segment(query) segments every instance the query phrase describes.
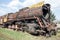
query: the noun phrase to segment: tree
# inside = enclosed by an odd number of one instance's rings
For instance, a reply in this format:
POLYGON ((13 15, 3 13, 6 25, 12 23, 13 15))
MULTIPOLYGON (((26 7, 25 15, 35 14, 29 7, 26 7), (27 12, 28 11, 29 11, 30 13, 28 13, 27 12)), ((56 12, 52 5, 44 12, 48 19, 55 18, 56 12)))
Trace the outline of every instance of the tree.
POLYGON ((60 24, 60 21, 57 22, 60 24))
POLYGON ((50 21, 52 21, 56 20, 55 17, 54 13, 50 12, 51 13, 50 16, 50 21))

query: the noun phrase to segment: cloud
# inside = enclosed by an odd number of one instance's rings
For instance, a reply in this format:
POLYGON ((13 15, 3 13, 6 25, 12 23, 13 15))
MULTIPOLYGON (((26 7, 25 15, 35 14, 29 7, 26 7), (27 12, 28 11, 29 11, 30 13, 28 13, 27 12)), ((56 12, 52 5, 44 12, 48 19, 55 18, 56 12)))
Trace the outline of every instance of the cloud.
POLYGON ((22 3, 22 6, 25 7, 32 6, 30 5, 35 4, 44 0, 24 0, 26 1, 22 3))
POLYGON ((60 1, 58 0, 45 0, 45 3, 47 3, 51 4, 51 9, 54 9, 58 7, 59 5, 60 7, 60 1))
POLYGON ((8 5, 8 7, 12 7, 11 8, 15 7, 15 8, 19 5, 25 7, 29 6, 33 4, 37 4, 35 3, 42 1, 40 0, 26 0, 23 2, 18 1, 20 0, 12 0, 8 5))
POLYGON ((7 6, 10 7, 14 7, 22 3, 18 1, 20 0, 13 0, 9 3, 8 4, 7 6))
POLYGON ((33 4, 37 4, 36 3, 41 1, 45 1, 45 3, 49 3, 53 6, 51 7, 54 8, 58 6, 59 6, 60 2, 59 0, 26 0, 23 2, 18 1, 20 0, 13 0, 7 4, 3 4, 12 9, 17 9, 19 5, 20 6, 24 7, 29 6, 33 4))
POLYGON ((7 13, 5 12, 7 11, 5 11, 1 9, 0 10, 0 16, 1 16, 7 13))
POLYGON ((19 0, 13 0, 11 1, 7 4, 2 4, 0 5, 1 9, 0 7, 0 13, 3 13, 1 14, 0 15, 3 15, 10 12, 15 12, 24 7, 31 6, 33 4, 35 4, 42 1, 46 1, 44 2, 47 3, 51 4, 51 8, 53 11, 53 13, 54 11, 56 16, 58 15, 56 15, 58 8, 60 11, 59 7, 60 9, 60 0, 24 0, 24 2, 22 2, 19 0), (2 6, 2 7, 1 8, 1 6, 2 6), (57 9, 57 10, 56 11, 56 9, 57 9))
POLYGON ((19 1, 20 0, 13 0, 7 4, 1 4, 0 7, 0 13, 3 13, 1 14, 0 15, 3 15, 11 12, 15 12, 19 10, 19 8, 22 8, 22 6, 19 1))
POLYGON ((41 0, 26 0, 23 4, 24 7, 29 6, 33 4, 35 4, 41 0))
POLYGON ((46 1, 44 2, 47 3, 51 4, 51 8, 52 10, 59 6, 60 5, 60 1, 58 0, 24 0, 24 2, 20 2, 19 0, 12 0, 11 2, 7 4, 7 8, 8 6, 10 9, 19 10, 17 9, 21 7, 21 8, 29 6, 33 4, 35 4, 42 1, 46 1), (20 7, 18 7, 18 6, 19 6, 20 7))
POLYGON ((22 4, 21 3, 21 2, 18 1, 20 0, 12 0, 11 2, 7 4, 7 8, 8 6, 9 8, 17 10, 17 6, 22 4))
POLYGON ((0 12, 1 13, 5 14, 9 12, 15 12, 24 7, 26 7, 36 3, 40 1, 41 0, 26 0, 23 2, 18 1, 20 0, 13 0, 11 1, 7 4, 2 4, 0 5, 1 9, 0 8, 1 11, 0 12), (1 12, 2 11, 3 9, 3 12, 1 12))

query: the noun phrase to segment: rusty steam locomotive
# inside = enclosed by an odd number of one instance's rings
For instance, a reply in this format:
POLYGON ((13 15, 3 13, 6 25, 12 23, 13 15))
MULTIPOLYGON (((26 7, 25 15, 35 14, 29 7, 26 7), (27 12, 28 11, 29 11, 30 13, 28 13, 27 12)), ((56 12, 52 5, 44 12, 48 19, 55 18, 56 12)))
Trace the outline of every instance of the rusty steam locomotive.
POLYGON ((53 34, 56 35, 56 24, 52 24, 54 23, 50 21, 50 4, 44 4, 40 7, 32 8, 26 7, 22 9, 21 8, 18 12, 14 13, 9 13, 5 15, 1 16, 0 17, 0 24, 2 28, 7 28, 15 30, 19 30, 28 32, 28 33, 36 35, 41 34, 46 35, 47 33, 50 37, 52 33, 53 34))

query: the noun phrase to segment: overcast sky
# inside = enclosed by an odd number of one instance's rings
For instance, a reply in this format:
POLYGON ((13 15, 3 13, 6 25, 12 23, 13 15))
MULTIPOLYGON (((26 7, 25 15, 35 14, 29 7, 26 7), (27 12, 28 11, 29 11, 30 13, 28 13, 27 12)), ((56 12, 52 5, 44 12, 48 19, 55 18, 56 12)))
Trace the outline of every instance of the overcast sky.
POLYGON ((52 4, 51 5, 51 9, 52 11, 55 15, 57 20, 60 20, 60 0, 0 0, 0 16, 1 16, 5 14, 12 12, 15 12, 24 7, 31 6, 29 5, 35 4, 39 2, 44 1, 46 3, 52 4))

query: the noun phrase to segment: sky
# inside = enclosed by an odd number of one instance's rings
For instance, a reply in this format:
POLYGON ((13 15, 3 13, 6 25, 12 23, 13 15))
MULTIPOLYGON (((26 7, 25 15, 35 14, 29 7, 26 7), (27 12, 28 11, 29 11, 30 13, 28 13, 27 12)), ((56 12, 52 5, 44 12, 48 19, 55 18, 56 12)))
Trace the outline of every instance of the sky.
POLYGON ((52 14, 53 12, 56 17, 56 20, 60 20, 60 0, 0 0, 0 16, 5 15, 5 14, 13 12, 13 13, 18 11, 19 9, 30 6, 33 4, 35 4, 39 2, 44 1, 44 3, 48 3, 52 5, 51 6, 52 14))

